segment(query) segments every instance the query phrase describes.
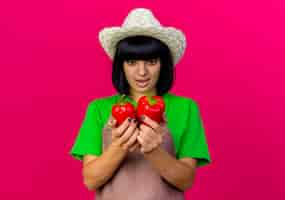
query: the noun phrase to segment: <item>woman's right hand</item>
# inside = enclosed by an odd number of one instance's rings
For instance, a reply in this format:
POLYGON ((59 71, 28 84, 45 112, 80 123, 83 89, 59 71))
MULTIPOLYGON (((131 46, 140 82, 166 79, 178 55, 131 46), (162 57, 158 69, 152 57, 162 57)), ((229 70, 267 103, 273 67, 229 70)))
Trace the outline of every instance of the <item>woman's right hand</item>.
POLYGON ((130 152, 134 151, 135 149, 139 147, 139 143, 137 141, 137 137, 139 133, 139 128, 138 130, 137 123, 138 123, 135 119, 127 118, 126 118, 124 122, 117 127, 115 127, 116 123, 116 119, 111 115, 108 121, 108 126, 111 130, 112 140, 112 144, 116 145, 121 147, 122 149, 127 150, 130 152))

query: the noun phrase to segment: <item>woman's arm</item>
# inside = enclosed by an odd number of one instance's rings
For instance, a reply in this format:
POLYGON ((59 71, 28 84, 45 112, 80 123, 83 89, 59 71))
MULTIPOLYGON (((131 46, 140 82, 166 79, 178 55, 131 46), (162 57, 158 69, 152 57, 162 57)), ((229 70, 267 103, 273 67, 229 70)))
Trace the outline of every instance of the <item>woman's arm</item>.
POLYGON ((109 127, 104 128, 103 134, 112 134, 112 141, 110 145, 106 149, 101 156, 91 161, 86 159, 83 167, 83 171, 84 183, 89 190, 95 190, 107 182, 113 175, 116 170, 117 169, 129 150, 133 148, 136 144, 135 143, 138 133, 137 122, 126 119, 119 127, 115 127, 116 122, 110 117, 109 122, 109 127))
POLYGON ((118 145, 115 144, 117 143, 111 143, 104 152, 101 156, 91 161, 84 163, 82 172, 84 180, 84 184, 89 190, 94 191, 104 184, 111 178, 115 171, 117 169, 124 158, 127 152, 128 151, 123 149, 118 145))
POLYGON ((169 153, 159 146, 155 149, 149 153, 144 153, 144 157, 148 160, 161 176, 168 182, 176 187, 182 191, 184 191, 192 187, 194 180, 196 168, 196 163, 197 165, 196 159, 190 158, 183 158, 179 160, 178 160, 171 155, 169 153))
POLYGON ((139 128, 140 128, 140 133, 137 139, 141 145, 141 151, 146 159, 151 162, 152 165, 165 180, 180 190, 184 191, 192 186, 194 179, 196 169, 197 161, 194 159, 189 157, 178 160, 162 148, 161 145, 163 140, 163 136, 168 130, 167 124, 167 120, 163 123, 158 124, 158 123, 147 116, 144 116, 143 120, 148 126, 141 124, 139 128))

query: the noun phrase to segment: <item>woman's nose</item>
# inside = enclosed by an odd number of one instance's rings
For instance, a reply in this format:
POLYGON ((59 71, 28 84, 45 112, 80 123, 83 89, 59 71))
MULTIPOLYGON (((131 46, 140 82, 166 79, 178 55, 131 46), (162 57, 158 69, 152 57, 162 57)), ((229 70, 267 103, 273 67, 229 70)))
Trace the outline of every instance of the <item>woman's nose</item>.
POLYGON ((145 75, 147 73, 146 62, 142 61, 140 63, 139 61, 138 68, 138 73, 141 75, 145 75))

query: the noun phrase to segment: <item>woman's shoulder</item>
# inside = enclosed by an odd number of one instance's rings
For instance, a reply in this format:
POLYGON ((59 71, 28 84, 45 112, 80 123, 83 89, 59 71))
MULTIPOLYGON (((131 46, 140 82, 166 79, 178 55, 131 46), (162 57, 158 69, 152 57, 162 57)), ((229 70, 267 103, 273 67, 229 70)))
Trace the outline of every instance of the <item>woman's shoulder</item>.
POLYGON ((171 101, 171 102, 176 104, 185 105, 189 106, 189 104, 196 105, 198 104, 197 100, 192 97, 186 96, 181 95, 177 94, 171 92, 171 94, 169 91, 168 96, 169 101, 171 101))
POLYGON ((172 115, 176 117, 179 116, 182 118, 185 117, 186 119, 190 112, 196 114, 194 113, 199 114, 200 110, 200 107, 198 101, 192 97, 179 95, 173 93, 169 95, 169 99, 168 110, 171 110, 172 115), (180 112, 183 110, 185 112, 180 112))
MULTIPOLYGON (((182 106, 198 106, 198 104, 197 100, 192 97, 186 96, 171 92, 169 92, 165 95, 164 99, 170 103, 170 104, 174 104, 182 106)), ((105 106, 112 105, 117 102, 120 97, 121 96, 117 93, 114 94, 105 96, 104 96, 93 98, 90 102, 89 101, 90 105, 95 105, 100 107, 105 106)))
POLYGON ((107 120, 108 119, 112 109, 113 104, 117 101, 117 98, 120 97, 116 94, 113 95, 105 96, 103 96, 94 98, 89 101, 89 108, 90 112, 95 112, 99 114, 100 118, 102 124, 105 124, 107 120))

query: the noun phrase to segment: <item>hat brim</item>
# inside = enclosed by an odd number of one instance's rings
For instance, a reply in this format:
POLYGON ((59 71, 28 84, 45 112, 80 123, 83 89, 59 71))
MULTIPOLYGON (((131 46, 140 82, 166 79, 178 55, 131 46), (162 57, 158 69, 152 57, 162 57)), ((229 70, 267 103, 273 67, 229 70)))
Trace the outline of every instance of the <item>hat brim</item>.
POLYGON ((111 27, 102 29, 99 33, 99 40, 102 47, 110 58, 113 59, 115 52, 116 44, 121 40, 127 37, 139 35, 150 36, 160 40, 166 44, 169 48, 171 52, 174 64, 177 64, 183 55, 185 51, 186 45, 186 39, 184 35, 180 30, 173 27, 131 27, 127 28, 121 27, 111 27))

